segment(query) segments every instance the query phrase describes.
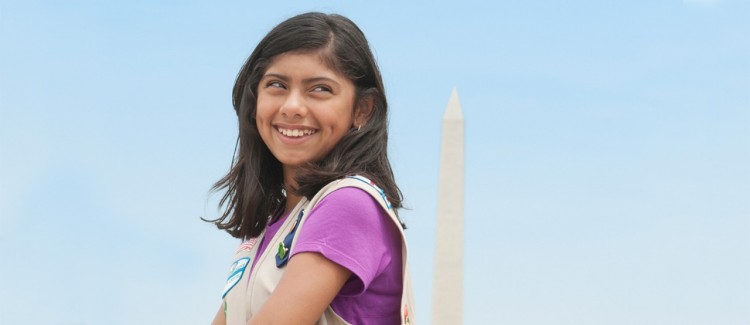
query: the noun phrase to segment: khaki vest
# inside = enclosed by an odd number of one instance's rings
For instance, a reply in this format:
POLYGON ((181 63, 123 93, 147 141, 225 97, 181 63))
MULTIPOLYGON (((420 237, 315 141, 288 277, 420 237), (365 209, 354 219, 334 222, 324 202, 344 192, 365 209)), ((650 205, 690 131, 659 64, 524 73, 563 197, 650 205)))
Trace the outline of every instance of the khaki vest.
MULTIPOLYGON (((285 270, 285 264, 277 268, 277 260, 284 257, 287 259, 305 221, 308 213, 324 197, 335 190, 346 187, 356 187, 364 190, 377 200, 390 217, 391 221, 396 224, 402 237, 403 285, 401 305, 401 324, 415 324, 413 312, 414 308, 411 282, 407 264, 407 249, 406 240, 401 225, 383 191, 366 178, 359 176, 351 176, 334 181, 325 186, 310 200, 303 198, 290 213, 259 258, 251 275, 250 268, 264 234, 245 241, 239 248, 234 258, 223 294, 226 325, 244 325, 259 311, 270 296, 279 282, 285 270), (292 239, 291 245, 283 245, 292 239), (296 231, 292 234, 297 223, 296 231)), ((349 324, 335 313, 330 305, 315 324, 320 325, 326 325, 349 324)))

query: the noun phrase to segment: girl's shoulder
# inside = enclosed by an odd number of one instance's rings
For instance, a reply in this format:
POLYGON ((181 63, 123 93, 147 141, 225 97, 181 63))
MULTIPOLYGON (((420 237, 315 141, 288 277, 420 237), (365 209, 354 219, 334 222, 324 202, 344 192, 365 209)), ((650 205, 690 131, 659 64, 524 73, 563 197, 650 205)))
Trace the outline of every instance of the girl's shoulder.
POLYGON ((313 200, 316 206, 320 204, 314 201, 330 201, 329 196, 335 192, 340 192, 333 197, 337 200, 342 200, 346 202, 353 203, 364 201, 368 201, 367 196, 371 197, 378 203, 388 212, 393 208, 387 197, 385 191, 374 182, 368 178, 361 175, 353 175, 340 178, 329 183, 321 189, 313 200))
MULTIPOLYGON (((318 203, 310 212, 303 226, 292 253, 311 252, 319 253, 334 262, 346 268, 353 273, 355 280, 343 290, 349 294, 361 294, 369 287, 372 281, 385 271, 386 265, 401 261, 401 236, 397 225, 392 220, 381 204, 368 192, 358 187, 343 187, 331 192, 318 203)), ((395 274, 400 274, 400 265, 393 265, 395 274)))

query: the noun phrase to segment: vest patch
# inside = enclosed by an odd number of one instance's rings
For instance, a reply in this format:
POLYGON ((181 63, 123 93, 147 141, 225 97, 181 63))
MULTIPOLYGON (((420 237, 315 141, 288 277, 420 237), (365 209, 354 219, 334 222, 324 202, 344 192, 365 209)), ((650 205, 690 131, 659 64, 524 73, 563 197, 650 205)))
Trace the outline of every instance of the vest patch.
POLYGON ((254 246, 257 240, 257 238, 252 238, 243 242, 239 247, 237 251, 250 251, 254 246))
POLYGON ((229 291, 239 282, 243 275, 250 261, 251 258, 245 257, 239 259, 232 263, 226 283, 222 293, 222 299, 226 296, 229 291))

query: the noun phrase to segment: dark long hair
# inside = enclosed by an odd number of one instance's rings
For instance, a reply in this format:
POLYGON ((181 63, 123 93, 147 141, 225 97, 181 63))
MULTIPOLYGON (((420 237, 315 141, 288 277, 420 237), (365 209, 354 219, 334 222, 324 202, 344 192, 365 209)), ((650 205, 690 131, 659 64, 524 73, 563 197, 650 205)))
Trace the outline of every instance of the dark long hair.
POLYGON ((359 174, 371 179, 384 190, 394 209, 401 208, 402 195, 395 181, 387 154, 388 127, 387 114, 387 104, 381 75, 367 41, 361 30, 348 18, 336 14, 306 13, 287 19, 269 32, 259 43, 239 72, 232 94, 233 104, 239 120, 238 148, 231 168, 227 175, 214 184, 212 191, 226 190, 219 204, 226 207, 221 217, 209 221, 235 237, 249 238, 258 236, 266 226, 269 217, 283 205, 286 197, 284 190, 310 198, 329 182, 347 175, 359 174), (254 117, 256 110, 258 84, 271 60, 278 55, 286 52, 318 53, 330 67, 348 77, 355 84, 356 92, 355 103, 360 103, 365 99, 373 103, 372 116, 360 130, 350 129, 322 160, 318 160, 299 167, 295 176, 298 185, 297 189, 284 189, 282 165, 272 154, 260 137, 254 117))

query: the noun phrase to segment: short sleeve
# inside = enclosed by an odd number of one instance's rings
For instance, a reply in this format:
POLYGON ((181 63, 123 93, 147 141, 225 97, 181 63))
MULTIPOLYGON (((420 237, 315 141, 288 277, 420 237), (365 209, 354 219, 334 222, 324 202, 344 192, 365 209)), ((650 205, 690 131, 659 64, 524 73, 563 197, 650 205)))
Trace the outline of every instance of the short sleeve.
POLYGON ((292 249, 292 256, 298 253, 307 252, 319 253, 328 259, 344 267, 352 272, 352 276, 343 287, 339 295, 352 296, 362 294, 379 275, 397 259, 400 264, 401 238, 397 226, 374 198, 364 190, 353 187, 346 187, 334 191, 321 200, 309 214, 292 249))

